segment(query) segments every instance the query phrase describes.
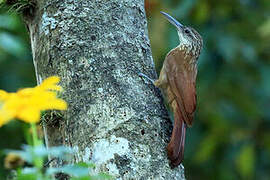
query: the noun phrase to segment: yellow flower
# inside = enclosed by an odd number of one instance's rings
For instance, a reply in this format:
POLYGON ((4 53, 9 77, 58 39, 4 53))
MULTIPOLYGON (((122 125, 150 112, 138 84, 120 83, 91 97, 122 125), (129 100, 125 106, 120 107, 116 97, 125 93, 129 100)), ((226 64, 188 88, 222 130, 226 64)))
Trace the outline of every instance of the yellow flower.
POLYGON ((28 88, 22 89, 14 93, 8 93, 0 89, 0 128, 4 124, 8 122, 12 119, 17 118, 23 121, 30 123, 37 123, 40 119, 40 111, 51 109, 64 110, 67 108, 67 104, 64 100, 57 98, 57 91, 61 91, 62 87, 56 84, 60 81, 60 78, 56 76, 53 76, 46 79, 39 85, 33 88, 28 88))

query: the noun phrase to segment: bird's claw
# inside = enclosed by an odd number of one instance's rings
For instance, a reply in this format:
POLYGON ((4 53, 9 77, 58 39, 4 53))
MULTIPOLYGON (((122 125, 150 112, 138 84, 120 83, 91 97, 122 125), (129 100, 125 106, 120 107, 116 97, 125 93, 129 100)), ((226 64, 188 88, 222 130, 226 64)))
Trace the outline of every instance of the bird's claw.
POLYGON ((150 78, 146 75, 142 73, 139 73, 138 75, 143 78, 145 78, 151 82, 153 85, 155 81, 154 80, 150 78))

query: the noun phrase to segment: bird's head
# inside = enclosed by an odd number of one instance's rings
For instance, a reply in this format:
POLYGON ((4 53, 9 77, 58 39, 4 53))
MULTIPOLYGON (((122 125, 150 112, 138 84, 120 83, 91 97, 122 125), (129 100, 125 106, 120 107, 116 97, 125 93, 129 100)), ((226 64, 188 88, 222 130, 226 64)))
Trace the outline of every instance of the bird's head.
POLYGON ((180 42, 179 47, 188 51, 188 53, 190 53, 197 58, 199 57, 203 42, 201 35, 194 29, 183 25, 171 16, 168 14, 164 12, 160 12, 167 18, 167 20, 177 28, 179 39, 180 42))

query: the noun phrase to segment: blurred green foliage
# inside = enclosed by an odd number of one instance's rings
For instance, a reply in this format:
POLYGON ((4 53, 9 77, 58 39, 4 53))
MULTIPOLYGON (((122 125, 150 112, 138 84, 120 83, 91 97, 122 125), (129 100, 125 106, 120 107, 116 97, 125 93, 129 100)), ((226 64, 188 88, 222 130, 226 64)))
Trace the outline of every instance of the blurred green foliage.
MULTIPOLYGON (((20 17, 14 13, 7 13, 8 9, 1 8, 0 11, 0 88, 10 92, 18 90, 19 88, 35 86, 35 76, 30 49, 30 43, 26 28, 23 23, 20 17)), ((0 128, 0 180, 5 178, 8 171, 3 168, 3 163, 4 155, 3 150, 8 149, 19 149, 25 141, 24 135, 26 130, 24 128, 26 125, 18 121, 14 121, 0 128)))
POLYGON ((184 165, 187 179, 217 179, 221 180, 234 179, 270 179, 270 107, 270 72, 270 0, 228 0, 224 1, 206 0, 202 1, 196 0, 172 0, 166 1, 154 0, 145 1, 148 18, 148 25, 153 55, 157 71, 159 71, 167 52, 179 44, 176 30, 158 11, 163 11, 167 12, 184 24, 193 27, 200 32, 204 40, 204 45, 202 53, 199 59, 199 70, 197 78, 197 87, 198 105, 194 125, 187 132, 185 156, 184 165))
MULTIPOLYGON (((148 17, 148 26, 154 60, 158 72, 160 69, 163 61, 168 51, 178 45, 178 38, 175 28, 169 24, 159 12, 161 10, 167 12, 184 24, 192 26, 200 32, 204 40, 204 46, 199 61, 199 70, 197 80, 198 107, 193 127, 188 130, 187 135, 184 165, 187 179, 217 179, 221 180, 234 179, 253 179, 268 180, 270 176, 270 90, 270 83, 268 79, 270 75, 270 0, 223 0, 219 1, 211 0, 169 0, 165 1, 157 0, 146 0, 145 4, 148 17)), ((30 42, 26 29, 18 15, 6 13, 6 9, 1 9, 0 14, 0 88, 9 91, 13 91, 23 87, 35 86, 35 75, 30 52, 30 42)), ((0 133, 0 179, 4 177, 6 172, 3 168, 3 149, 10 149, 19 148, 24 141, 22 123, 13 122, 1 128, 0 133)))
MULTIPOLYGON (((95 170, 96 166, 92 163, 79 162, 79 163, 63 165, 62 167, 51 167, 48 165, 54 161, 70 161, 74 155, 75 151, 69 148, 62 146, 48 148, 41 144, 37 145, 32 146, 24 145, 21 150, 11 150, 7 151, 8 154, 4 164, 8 164, 9 166, 18 169, 15 171, 11 171, 14 173, 12 179, 21 180, 31 180, 29 179, 38 180, 51 180, 53 176, 58 177, 57 179, 65 179, 78 180, 112 180, 116 178, 106 173, 96 173, 95 170), (44 164, 44 160, 50 155, 51 160, 44 164), (24 164, 28 165, 24 167, 20 167, 24 164)), ((35 140, 39 141, 38 139, 35 140)))

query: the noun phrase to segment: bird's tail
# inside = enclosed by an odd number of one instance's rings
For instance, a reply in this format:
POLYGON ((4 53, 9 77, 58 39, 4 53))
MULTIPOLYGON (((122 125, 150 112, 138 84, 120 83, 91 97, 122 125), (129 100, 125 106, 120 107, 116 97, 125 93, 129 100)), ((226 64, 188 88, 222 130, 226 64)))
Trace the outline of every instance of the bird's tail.
POLYGON ((174 123, 172 135, 169 143, 167 147, 168 155, 169 158, 171 162, 172 167, 176 167, 177 166, 182 162, 184 155, 185 133, 186 135, 186 125, 184 122, 183 116, 178 105, 178 103, 176 109, 175 107, 174 118, 174 123))

